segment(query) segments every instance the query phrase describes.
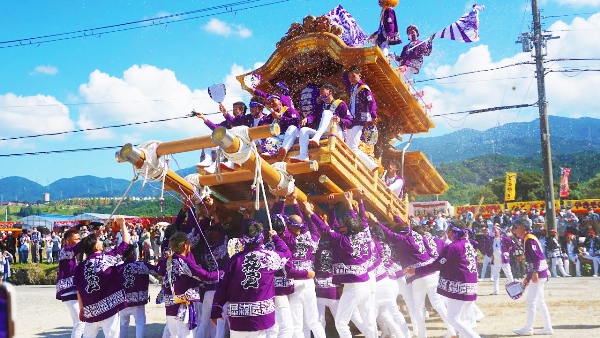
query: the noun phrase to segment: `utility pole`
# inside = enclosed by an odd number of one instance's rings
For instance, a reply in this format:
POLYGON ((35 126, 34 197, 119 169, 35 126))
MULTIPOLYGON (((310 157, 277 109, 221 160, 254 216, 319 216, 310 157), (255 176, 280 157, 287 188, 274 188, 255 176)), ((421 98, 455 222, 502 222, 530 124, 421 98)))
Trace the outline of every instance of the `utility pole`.
POLYGON ((545 86, 545 69, 543 64, 544 60, 546 44, 546 40, 558 38, 550 35, 543 35, 542 31, 540 13, 537 0, 532 0, 533 32, 522 33, 517 43, 522 43, 523 47, 523 52, 531 52, 534 46, 534 52, 533 56, 536 63, 536 73, 538 92, 538 101, 540 124, 541 150, 544 176, 543 179, 545 194, 546 211, 545 216, 548 230, 556 230, 556 216, 554 192, 550 138, 547 113, 547 106, 545 86))

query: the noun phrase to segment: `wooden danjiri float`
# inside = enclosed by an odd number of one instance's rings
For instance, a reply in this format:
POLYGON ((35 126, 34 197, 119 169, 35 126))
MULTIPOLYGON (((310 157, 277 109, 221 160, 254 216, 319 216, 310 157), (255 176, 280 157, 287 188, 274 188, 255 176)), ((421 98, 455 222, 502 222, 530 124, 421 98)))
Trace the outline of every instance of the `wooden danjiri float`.
MULTIPOLYGON (((251 148, 251 141, 278 135, 282 132, 277 124, 246 129, 244 142, 234 131, 219 127, 211 135, 167 142, 149 142, 137 147, 127 144, 117 154, 117 160, 130 163, 150 177, 164 182, 164 187, 191 199, 209 187, 221 208, 234 210, 247 201, 248 192, 259 169, 263 182, 271 187, 288 186, 292 176, 295 184, 290 186, 289 192, 295 189, 299 200, 323 203, 330 193, 341 199, 344 192, 361 189, 365 192, 366 208, 384 222, 392 222, 394 211, 407 220, 409 198, 416 195, 440 195, 449 187, 421 151, 402 152, 394 149, 390 146, 404 135, 427 133, 434 124, 421 104, 402 79, 396 69, 377 46, 348 47, 341 38, 341 27, 330 24, 327 18, 307 16, 302 24, 293 23, 287 34, 277 43, 275 51, 263 66, 249 73, 236 77, 242 85, 249 74, 255 74, 262 79, 257 89, 267 92, 273 91, 275 83, 282 81, 288 84, 293 102, 299 102, 301 90, 309 84, 329 82, 338 88, 336 97, 349 103, 349 97, 343 89, 343 71, 353 65, 361 66, 364 80, 373 93, 377 104, 379 137, 376 146, 371 148, 371 155, 384 164, 388 158, 398 158, 405 181, 403 197, 395 196, 380 177, 385 169, 381 166, 379 172, 373 172, 336 136, 336 130, 330 130, 329 137, 321 139, 320 146, 309 149, 310 162, 290 163, 289 158, 298 154, 298 144, 294 145, 287 154, 285 164, 259 158, 251 148), (235 154, 239 166, 233 171, 220 174, 209 174, 199 169, 199 173, 183 178, 167 168, 160 159, 166 155, 199 150, 217 145, 227 154, 235 154)), ((333 122, 330 129, 335 129, 333 122)))

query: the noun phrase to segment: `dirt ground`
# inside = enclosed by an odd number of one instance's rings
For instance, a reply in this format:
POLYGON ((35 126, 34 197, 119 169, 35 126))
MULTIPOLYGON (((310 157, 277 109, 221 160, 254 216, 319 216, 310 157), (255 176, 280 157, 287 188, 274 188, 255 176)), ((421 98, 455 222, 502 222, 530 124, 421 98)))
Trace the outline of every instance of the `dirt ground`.
MULTIPOLYGON (((546 301, 550 310, 556 337, 600 337, 600 278, 582 277, 584 278, 554 278, 546 284, 545 291, 546 301)), ((54 298, 55 287, 50 286, 18 286, 17 291, 18 304, 16 326, 16 338, 42 337, 70 337, 71 319, 66 307, 54 298)), ((486 316, 478 324, 476 331, 483 337, 514 337, 512 330, 523 326, 525 321, 525 296, 515 302, 505 294, 491 296, 492 286, 491 282, 481 282, 477 303, 486 316)), ((147 317, 146 337, 161 337, 165 319, 164 309, 161 305, 149 304, 146 309, 147 317)), ((427 322, 428 337, 442 337, 445 332, 442 321, 433 312, 427 322)), ((151 286, 150 291, 153 300, 159 290, 157 286, 151 286)), ((541 317, 537 316, 535 328, 541 328, 541 317)), ((134 326, 129 327, 129 337, 134 337, 134 326)))

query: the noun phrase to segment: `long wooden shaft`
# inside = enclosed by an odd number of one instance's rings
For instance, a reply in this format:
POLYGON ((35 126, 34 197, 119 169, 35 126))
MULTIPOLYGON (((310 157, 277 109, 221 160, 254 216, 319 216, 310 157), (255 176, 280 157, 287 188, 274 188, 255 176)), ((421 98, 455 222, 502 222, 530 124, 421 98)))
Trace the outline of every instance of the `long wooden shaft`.
MULTIPOLYGON (((203 186, 214 186, 234 183, 251 181, 254 177, 254 171, 243 170, 239 171, 222 173, 220 181, 217 175, 205 175, 199 176, 199 183, 203 186)), ((288 173, 292 175, 300 174, 318 171, 319 166, 317 161, 311 161, 309 162, 287 164, 286 168, 288 173)))
MULTIPOLYGON (((213 131, 212 138, 215 142, 218 145, 227 153, 236 153, 240 148, 240 142, 239 138, 223 127, 219 127, 213 131)), ((267 162, 261 159, 260 164, 260 168, 264 182, 273 187, 277 186, 279 183, 282 175, 267 162)), ((249 170, 250 172, 254 172, 256 165, 256 158, 254 153, 252 153, 247 161, 242 164, 242 168, 249 170)), ((303 202, 308 200, 306 194, 296 187, 295 190, 298 200, 303 202)))
MULTIPOLYGON (((158 158, 159 157, 169 154, 175 154, 203 149, 216 146, 212 140, 210 135, 204 136, 196 137, 180 140, 165 142, 159 144, 156 150, 158 158)), ((248 132, 251 139, 253 140, 266 138, 280 134, 280 129, 278 124, 266 125, 253 128, 249 128, 248 132)))
POLYGON ((344 192, 341 188, 325 175, 321 175, 319 178, 319 182, 327 189, 331 192, 334 193, 342 193, 344 192))
MULTIPOLYGON (((194 194, 194 189, 191 184, 170 169, 168 169, 165 179, 165 188, 176 192, 186 198, 190 199, 194 194)), ((144 153, 130 144, 126 144, 119 153, 120 158, 124 159, 133 164, 136 168, 140 169, 146 160, 144 153)))

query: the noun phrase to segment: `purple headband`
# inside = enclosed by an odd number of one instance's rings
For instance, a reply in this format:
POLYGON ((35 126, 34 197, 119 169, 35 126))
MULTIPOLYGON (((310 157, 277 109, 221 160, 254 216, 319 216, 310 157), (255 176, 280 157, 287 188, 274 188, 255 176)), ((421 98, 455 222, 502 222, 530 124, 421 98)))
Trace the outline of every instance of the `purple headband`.
POLYGON ((468 230, 466 229, 460 229, 450 223, 449 226, 453 231, 454 233, 454 239, 458 239, 463 238, 465 237, 468 230))
POLYGON ((294 221, 284 214, 273 214, 272 217, 277 218, 285 225, 288 226, 293 226, 300 229, 304 229, 305 227, 305 225, 304 224, 300 224, 294 221))
POLYGON ((281 97, 279 95, 275 94, 272 94, 268 96, 266 100, 268 102, 273 98, 275 98, 281 101, 281 97))
POLYGON ((251 101, 249 104, 250 108, 259 107, 265 108, 264 107, 264 105, 262 103, 254 101, 251 101))
POLYGON ((262 232, 256 236, 252 238, 248 237, 245 235, 242 236, 242 242, 246 245, 258 245, 262 244, 264 238, 264 234, 262 232))

